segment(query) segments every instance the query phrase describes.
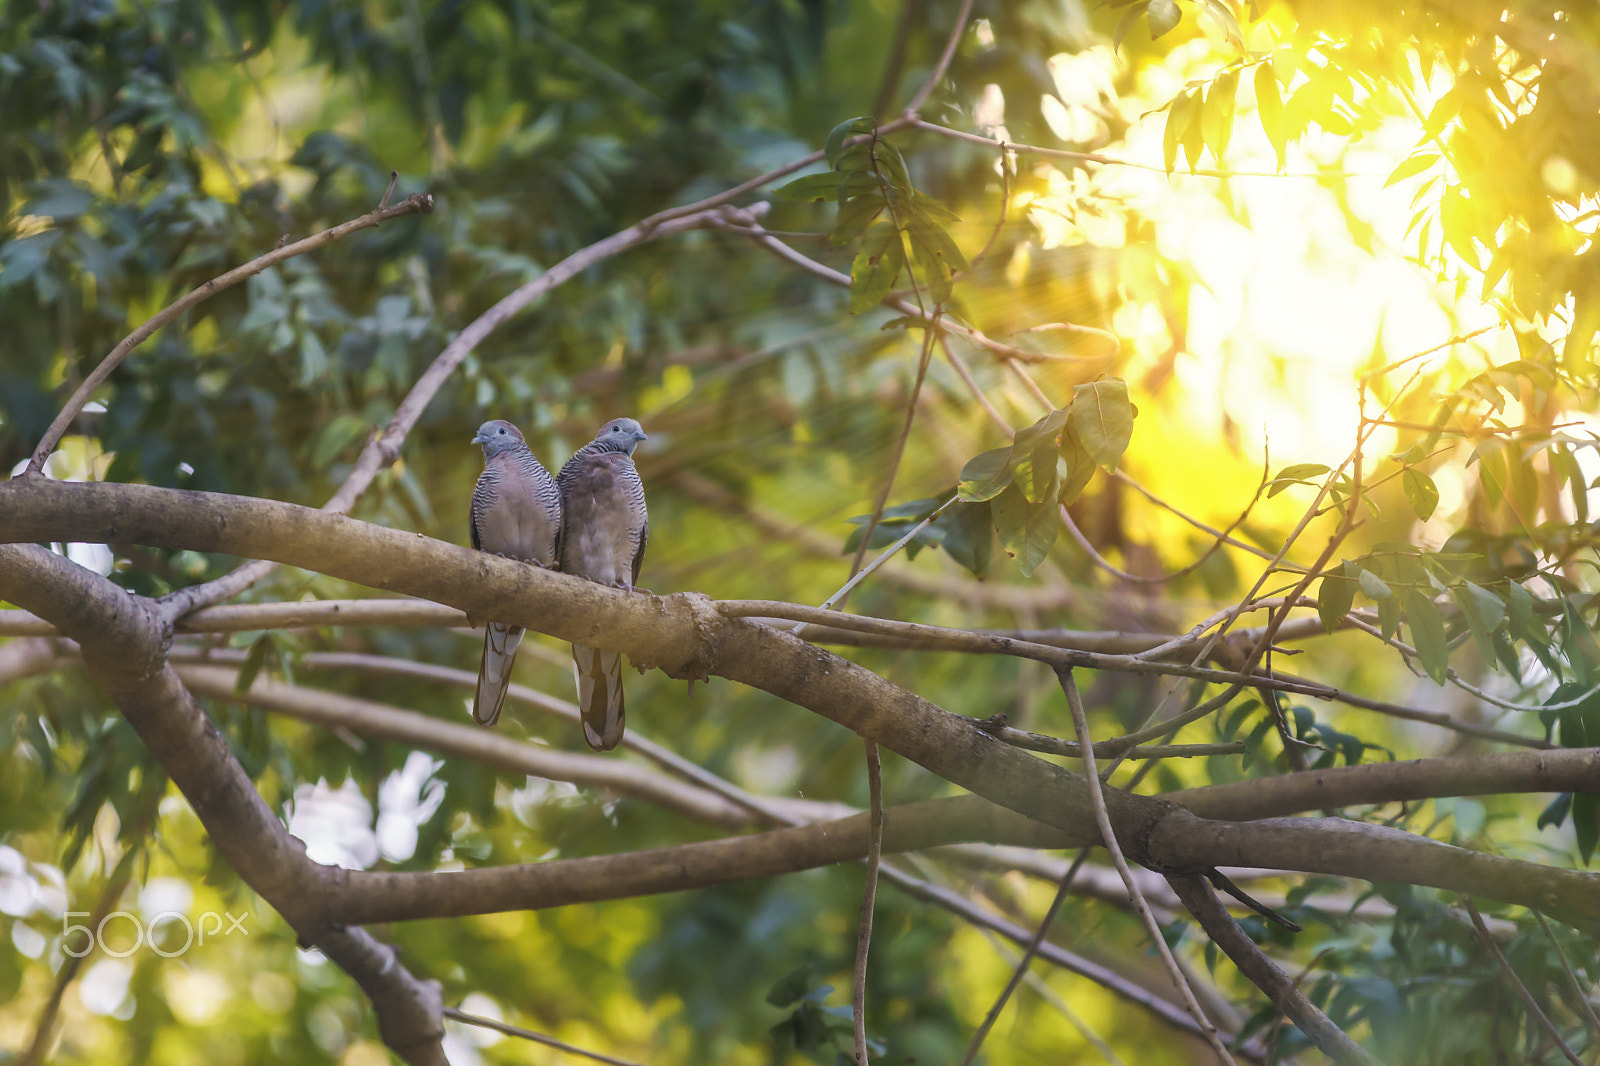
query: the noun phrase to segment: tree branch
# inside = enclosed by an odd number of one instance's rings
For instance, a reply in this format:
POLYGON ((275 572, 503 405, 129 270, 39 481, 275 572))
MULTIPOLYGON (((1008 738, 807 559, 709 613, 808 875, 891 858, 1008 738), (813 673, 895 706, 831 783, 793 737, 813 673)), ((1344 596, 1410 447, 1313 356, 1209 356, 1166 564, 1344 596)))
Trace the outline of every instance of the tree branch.
MULTIPOLYGON (((1030 818, 1071 831, 1088 824, 1091 815, 1084 778, 988 737, 968 718, 951 714, 865 668, 788 635, 721 614, 707 597, 692 592, 663 597, 628 593, 423 537, 281 503, 137 486, 16 479, 0 485, 0 539, 122 541, 269 558, 374 587, 435 599, 471 614, 627 653, 636 664, 685 679, 715 675, 755 686, 877 741, 936 774, 1030 818)), ((1165 871, 1197 871, 1220 865, 1269 867, 1430 885, 1534 906, 1582 928, 1600 928, 1600 877, 1472 852, 1393 830, 1337 819, 1269 820, 1244 824, 1205 820, 1163 801, 1106 788, 1107 811, 1130 858, 1165 871)))
MULTIPOLYGON (((281 914, 303 942, 321 950, 356 980, 370 997, 384 1042, 412 1066, 439 1066, 446 1062, 442 1049, 438 983, 417 980, 365 931, 331 927, 321 911, 335 872, 312 862, 255 790, 226 743, 163 658, 164 628, 152 605, 64 558, 32 544, 0 545, 0 597, 50 619, 79 643, 92 676, 107 692, 189 802, 216 848, 249 886, 281 914)), ((27 478, 6 484, 54 484, 44 478, 27 478)))
POLYGON ((1168 882, 1214 943, 1222 949, 1249 980, 1265 993, 1275 1006, 1285 1015, 1320 1049, 1336 1062, 1353 1066, 1379 1066, 1378 1062, 1337 1026, 1281 971, 1241 929, 1203 876, 1168 874, 1168 882))

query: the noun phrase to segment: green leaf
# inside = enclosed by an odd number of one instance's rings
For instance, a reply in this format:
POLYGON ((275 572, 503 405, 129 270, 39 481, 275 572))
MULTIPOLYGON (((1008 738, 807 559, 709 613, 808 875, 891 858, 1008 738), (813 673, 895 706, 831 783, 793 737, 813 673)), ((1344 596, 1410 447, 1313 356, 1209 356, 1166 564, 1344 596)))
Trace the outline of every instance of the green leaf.
POLYGON ((863 234, 884 209, 883 201, 874 197, 861 197, 841 206, 833 230, 829 236, 830 244, 835 247, 841 247, 863 234))
POLYGON ((808 963, 787 974, 772 986, 766 997, 766 1002, 775 1007, 786 1007, 800 1000, 806 992, 812 976, 812 966, 808 963))
POLYGON ((1498 659, 1493 637, 1506 617, 1506 607, 1499 597, 1483 587, 1468 581, 1451 589, 1451 593, 1466 620, 1475 643, 1485 663, 1492 664, 1498 659))
POLYGON ((1600 840, 1600 793, 1590 792, 1574 793, 1571 808, 1571 812, 1577 845, 1585 866, 1589 865, 1596 847, 1597 840, 1600 840))
POLYGON ((990 504, 957 502, 951 506, 935 520, 934 525, 945 530, 942 546, 955 561, 981 579, 987 576, 991 564, 994 535, 990 504))
POLYGON ((1054 441, 1049 441, 1036 448, 1030 456, 1028 485, 1023 486, 1025 494, 1031 502, 1055 504, 1058 497, 1064 463, 1061 459, 1054 441))
POLYGON ((1242 29, 1232 11, 1220 0, 1202 0, 1202 8, 1223 31, 1230 44, 1237 48, 1243 48, 1244 43, 1242 29))
POLYGON ((1392 591, 1387 583, 1373 571, 1358 568, 1358 579, 1361 590, 1373 600, 1380 601, 1388 598, 1392 595, 1392 591))
POLYGON ((1449 647, 1442 615, 1438 608, 1429 598, 1419 591, 1408 589, 1401 592, 1401 598, 1412 641, 1424 671, 1439 685, 1445 684, 1449 667, 1449 647))
POLYGON ((1298 484, 1314 484, 1313 479, 1329 472, 1330 468, 1322 464, 1305 463, 1292 465, 1284 468, 1269 482, 1268 498, 1274 497, 1289 487, 1298 484))
POLYGON ((1128 7, 1119 20, 1114 30, 1113 39, 1113 45, 1114 51, 1120 51, 1120 46, 1128 31, 1140 16, 1144 15, 1150 5, 1150 0, 1140 0, 1128 7))
POLYGON ((1175 0, 1150 0, 1147 13, 1147 19, 1152 40, 1158 39, 1176 27, 1181 19, 1181 12, 1175 0))
POLYGON ((1190 124, 1198 119, 1198 107, 1197 100, 1192 91, 1187 90, 1173 99, 1168 110, 1168 117, 1164 133, 1163 148, 1165 167, 1170 173, 1175 167, 1179 146, 1183 143, 1190 124))
POLYGON ((1550 827, 1558 827, 1563 824, 1569 812, 1573 798, 1573 793, 1564 793, 1559 795, 1545 807, 1536 821, 1536 828, 1541 830, 1550 827))
POLYGON ((1427 474, 1413 467, 1408 467, 1403 471, 1402 482, 1405 493, 1418 519, 1426 522, 1434 512, 1439 501, 1439 492, 1432 478, 1427 474))
POLYGON ((1019 431, 1013 441, 1013 449, 1020 456, 1030 456, 1036 448, 1047 443, 1053 446, 1061 430, 1067 423, 1070 417, 1070 407, 1052 410, 1033 424, 1019 431))
POLYGON ((871 116, 860 116, 843 121, 835 126, 827 136, 825 144, 825 154, 830 167, 837 167, 840 154, 847 140, 855 135, 871 133, 877 129, 876 120, 871 116))
POLYGON ((1281 90, 1270 59, 1258 65, 1254 77, 1254 85, 1258 114, 1263 130, 1276 153, 1279 167, 1284 165, 1287 139, 1281 90))
POLYGON ((1424 172, 1438 163, 1441 158, 1438 154, 1430 153, 1416 153, 1404 160, 1394 168, 1384 183, 1385 188, 1411 177, 1424 172))
POLYGON ((1055 540, 1059 529, 1057 503, 1031 503, 1015 485, 1010 485, 991 503, 991 512, 1002 547, 1016 560, 1019 568, 1025 576, 1030 576, 1044 560, 1055 540))
POLYGON ((1069 424, 1074 436, 1094 461, 1110 472, 1114 469, 1131 440, 1135 410, 1128 398, 1126 382, 1116 378, 1108 378, 1076 386, 1070 408, 1069 424))
POLYGON ((799 202, 812 202, 835 201, 839 198, 841 179, 837 173, 832 171, 803 176, 772 190, 772 195, 781 199, 799 202))
POLYGON ((235 694, 242 696, 248 692, 267 661, 268 656, 274 649, 270 633, 263 633, 252 642, 243 663, 235 680, 234 689, 235 694))
POLYGON ((1329 573, 1323 577, 1317 599, 1317 606, 1319 617, 1326 631, 1332 633, 1351 609, 1357 585, 1348 577, 1339 573, 1329 573))
POLYGON ((1380 630, 1385 639, 1393 639, 1398 632, 1400 617, 1399 598, 1391 595, 1377 601, 1379 617, 1380 630))
POLYGON ((961 472, 958 494, 963 501, 974 503, 990 500, 999 494, 1012 483, 1011 467, 1012 447, 1008 446, 983 452, 967 462, 961 472))
POLYGON ((1206 91, 1202 111, 1201 125, 1204 143, 1210 150, 1215 161, 1220 167, 1232 133, 1239 76, 1239 68, 1231 68, 1222 72, 1206 91))
POLYGON ((851 314, 857 314, 877 306, 891 290, 901 271, 904 261, 904 254, 898 231, 889 221, 880 218, 868 231, 862 241, 852 265, 851 276, 851 314))
POLYGON ((1060 453, 1067 466, 1067 472, 1060 487, 1058 502, 1062 505, 1070 505, 1077 499, 1090 480, 1096 468, 1094 461, 1074 434, 1069 431, 1063 435, 1060 453))

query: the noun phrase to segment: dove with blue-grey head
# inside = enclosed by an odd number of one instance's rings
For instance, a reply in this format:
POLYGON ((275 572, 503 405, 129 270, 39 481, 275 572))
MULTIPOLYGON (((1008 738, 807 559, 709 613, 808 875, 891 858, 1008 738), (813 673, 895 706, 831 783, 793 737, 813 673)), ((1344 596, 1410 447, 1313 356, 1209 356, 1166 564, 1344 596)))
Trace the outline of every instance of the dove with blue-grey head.
MULTIPOLYGON (((561 495, 554 479, 529 449, 518 427, 500 419, 483 422, 471 442, 482 446, 486 465, 474 489, 469 510, 472 547, 548 568, 556 565, 562 521, 561 495)), ((523 636, 524 628, 489 622, 487 626, 473 710, 474 718, 486 727, 496 724, 510 680, 515 656, 523 636)))
MULTIPOLYGON (((562 532, 559 555, 561 571, 630 591, 638 578, 649 534, 644 487, 631 457, 638 443, 648 438, 636 420, 621 417, 603 425, 592 442, 578 450, 562 468, 557 478, 562 504, 562 532)), ((614 748, 623 735, 625 718, 620 653, 573 644, 573 653, 579 705, 586 742, 598 751, 614 748)))

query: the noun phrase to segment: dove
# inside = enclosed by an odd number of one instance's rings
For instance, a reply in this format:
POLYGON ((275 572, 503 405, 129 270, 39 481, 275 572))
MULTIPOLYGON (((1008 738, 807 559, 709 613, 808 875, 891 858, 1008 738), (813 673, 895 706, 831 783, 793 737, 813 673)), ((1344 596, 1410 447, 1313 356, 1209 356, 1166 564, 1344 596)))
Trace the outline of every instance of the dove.
MULTIPOLYGON (((529 449, 518 427, 500 419, 482 423, 471 443, 482 444, 486 465, 475 486, 470 505, 470 537, 474 548, 548 568, 556 565, 562 521, 561 495, 554 479, 529 449)), ((478 723, 492 727, 498 719, 511 676, 512 667, 524 629, 492 622, 487 624, 473 712, 478 723)))
MULTIPOLYGON (((649 533, 644 488, 631 456, 638 443, 648 438, 636 420, 620 417, 603 425, 592 442, 581 448, 563 465, 557 478, 563 510, 559 558, 560 571, 631 591, 639 575, 649 533)), ((625 726, 620 653, 573 644, 573 658, 579 705, 586 742, 596 750, 610 750, 620 741, 625 726)))

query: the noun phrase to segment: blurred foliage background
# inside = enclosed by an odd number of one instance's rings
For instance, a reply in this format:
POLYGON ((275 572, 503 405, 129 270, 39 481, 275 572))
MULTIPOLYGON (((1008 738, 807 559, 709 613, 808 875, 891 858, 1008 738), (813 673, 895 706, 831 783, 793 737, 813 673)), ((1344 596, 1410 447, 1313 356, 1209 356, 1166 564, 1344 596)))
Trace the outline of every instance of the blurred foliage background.
MULTIPOLYGON (((1381 579, 1422 582, 1393 552, 1428 551, 1439 589, 1488 588, 1501 617, 1449 622, 1457 672, 1511 700, 1570 699, 1600 678, 1593 637, 1594 333, 1600 319, 1595 190, 1600 181, 1600 18, 1537 4, 1356 4, 983 1, 924 117, 962 131, 1127 162, 1009 153, 923 129, 890 134, 916 188, 958 216, 944 226, 973 267, 955 281, 950 313, 1040 360, 1023 366, 1052 408, 1105 374, 1126 380, 1139 417, 1121 471, 1196 521, 1223 529, 1249 506, 1265 471, 1315 480, 1353 447, 1359 415, 1391 405, 1365 448, 1372 507, 1341 552, 1381 579), (1516 617, 1514 584, 1545 605, 1538 621, 1516 617)), ((21 464, 74 384, 137 323, 228 267, 372 208, 397 170, 396 196, 431 191, 436 211, 355 235, 212 298, 136 351, 73 427, 49 472, 321 503, 448 338, 512 289, 593 240, 813 151, 850 116, 893 117, 928 74, 958 12, 951 0, 157 2, 14 0, 0 14, 0 462, 21 464)), ((847 537, 882 493, 915 380, 921 336, 735 234, 700 231, 639 247, 586 271, 488 337, 447 384, 356 515, 459 542, 481 456, 467 441, 484 418, 511 418, 552 470, 610 416, 637 416, 651 435, 638 457, 653 513, 643 584, 654 590, 820 603, 848 576, 847 537)), ((243 891, 131 733, 79 669, 9 684, 0 719, 0 1061, 26 1048, 63 960, 64 911, 247 912, 246 930, 177 952, 94 956, 65 998, 57 1062, 385 1062, 360 993, 243 891)), ((806 989, 847 986, 862 879, 852 867, 678 896, 381 929, 415 974, 444 981, 447 1001, 647 1063, 833 1062, 832 993, 773 1007, 767 992, 801 968, 806 989)), ((489 772, 213 700, 208 706, 263 791, 324 861, 412 870, 606 853, 704 838, 715 831, 637 802, 489 772)), ((1273 949, 1305 969, 1319 999, 1388 1062, 1556 1060, 1437 894, 1380 885, 1384 915, 1344 916, 1365 885, 1283 882, 1307 932, 1273 949)), ((948 625, 1180 632, 1245 594, 1313 498, 1289 476, 1237 528, 1238 541, 1168 583, 1119 578, 1062 535, 1027 579, 997 545, 983 579, 935 545, 889 565, 850 600, 859 612, 948 625)), ((865 803, 859 746, 848 733, 761 693, 629 675, 631 726, 756 792, 865 803)), ((1010 968, 977 931, 887 888, 881 896, 867 1004, 887 1062, 953 1062, 1010 968)), ((295 680, 462 721, 465 690, 296 664, 308 649, 361 650, 472 669, 477 638, 445 631, 333 629, 231 637, 295 680)), ((1063 735, 1072 730, 1053 675, 1031 662, 857 649, 851 656, 950 710, 1063 735)), ((1467 845, 1563 865, 1589 858, 1594 806, 1534 796, 1441 801, 1357 813, 1467 845)), ((934 355, 889 504, 939 498, 977 454, 1008 443, 946 357, 934 355)), ((1211 536, 1102 471, 1071 508, 1088 544, 1123 572, 1148 580, 1200 559, 1211 536)), ((1358 633, 1309 643, 1292 668, 1327 683, 1536 738, 1553 724, 1438 685, 1358 633)), ((1482 750, 1485 741, 1320 704, 1292 718, 1346 761, 1482 750)), ((1163 789, 1282 771, 1285 759, 1262 708, 1243 702, 1182 739, 1249 738, 1252 755, 1163 762, 1142 787, 1163 789)), ((1188 1062, 1193 1046, 1081 978, 1040 971, 1126 1062, 1188 1062)), ((1057 940, 1165 992, 1136 920, 1080 897, 1056 925, 1057 940)), ((985 1048, 988 1063, 1025 1063, 1096 1055, 1047 999, 1025 989, 985 1048)), ((74 557, 149 595, 216 577, 238 560, 150 550, 118 556, 74 546, 74 557)), ((1019 430, 1047 412, 1017 368, 959 339, 951 343, 1002 420, 1019 430)), ((848 273, 855 247, 829 244, 836 208, 777 198, 765 223, 809 255, 848 273)), ((1097 736, 1137 724, 1167 684, 1102 675, 1088 692, 1097 736)), ((1004 914, 1038 915, 1051 886, 950 867, 941 875, 1004 914)), ((1557 958, 1528 915, 1510 913, 1513 962, 1542 992, 1563 987, 1557 958)), ((550 1050, 451 1025, 452 1062, 558 1062, 550 1050)), ((518 679, 565 698, 571 685, 564 645, 529 634, 518 679)), ((282 571, 247 594, 253 602, 363 594, 314 574, 282 571)), ((888 755, 890 802, 948 793, 950 786, 888 755)), ((577 749, 577 732, 524 711, 501 728, 577 749)), ((1224 962, 1214 980, 1258 1028, 1260 1002, 1224 962)), ((1553 734, 1570 746, 1600 732, 1593 698, 1553 734)), ((1328 514, 1290 552, 1309 564, 1339 515, 1328 514)), ((1203 973, 1203 937, 1176 920, 1169 933, 1203 973)), ((1600 976, 1591 943, 1567 945, 1589 980, 1600 976)))

